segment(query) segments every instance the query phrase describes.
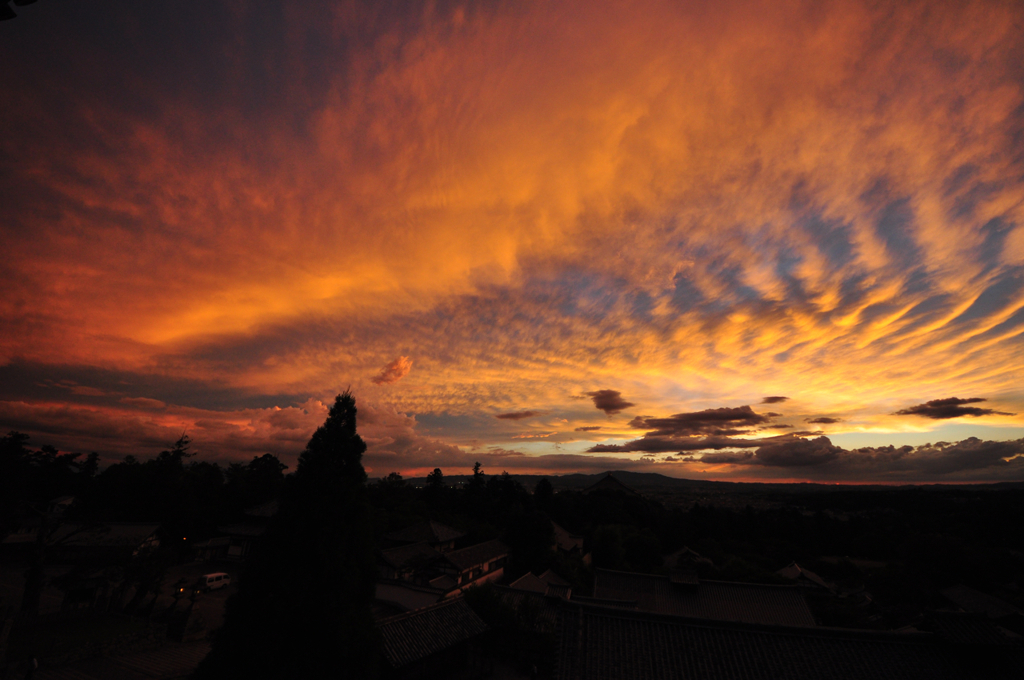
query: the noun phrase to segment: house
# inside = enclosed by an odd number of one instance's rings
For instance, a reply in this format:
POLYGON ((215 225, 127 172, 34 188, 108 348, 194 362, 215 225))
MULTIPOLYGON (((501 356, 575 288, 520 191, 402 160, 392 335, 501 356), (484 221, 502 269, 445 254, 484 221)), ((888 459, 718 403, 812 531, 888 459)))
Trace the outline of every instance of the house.
POLYGON ((1014 605, 962 584, 941 590, 941 594, 949 601, 962 611, 975 614, 983 615, 999 625, 1024 636, 1024 613, 1014 605))
POLYGON ((441 572, 451 577, 460 590, 472 584, 477 584, 500 579, 504 572, 504 566, 508 559, 509 548, 499 540, 496 539, 443 554, 443 560, 438 564, 441 572))
POLYGON ((71 507, 75 500, 75 496, 71 495, 65 495, 52 499, 49 503, 47 509, 47 513, 58 516, 63 515, 66 510, 71 507))
POLYGON ((546 594, 548 589, 548 584, 530 572, 528 572, 508 585, 514 589, 546 594))
POLYGON ((594 598, 619 607, 650 613, 722 621, 732 621, 756 624, 813 627, 816 623, 804 597, 803 590, 795 586, 755 584, 704 580, 687 578, 594 569, 594 598))
POLYGON ((662 564, 669 569, 687 570, 696 569, 703 567, 713 567, 714 565, 712 560, 701 555, 688 547, 684 547, 665 557, 662 564))
POLYGON ((244 516, 239 522, 218 526, 217 531, 219 535, 197 543, 192 546, 198 561, 244 560, 251 554, 255 546, 264 534, 270 521, 279 511, 279 501, 274 499, 267 502, 243 510, 244 516))
POLYGON ((442 573, 439 569, 433 568, 440 562, 442 554, 426 542, 421 542, 389 548, 381 551, 379 564, 381 578, 386 579, 425 583, 442 573))
POLYGON ((795 581, 797 585, 810 588, 819 588, 833 593, 834 588, 823 579, 815 573, 801 567, 794 561, 787 566, 775 572, 779 576, 795 581))
POLYGON ((556 680, 659 680, 665 678, 728 678, 732 680, 766 680, 784 678, 791 680, 959 680, 965 678, 1016 679, 1024 665, 1024 648, 1014 645, 988 647, 990 661, 983 667, 971 667, 976 657, 965 658, 949 652, 944 642, 927 633, 898 633, 801 627, 771 626, 681 618, 571 602, 560 604, 556 680))
POLYGON ((550 570, 546 570, 540 577, 528 572, 518 579, 512 582, 509 587, 515 590, 533 592, 552 597, 557 597, 568 600, 571 596, 571 587, 566 581, 550 570))
POLYGON ((229 525, 222 525, 217 528, 221 535, 192 545, 197 560, 204 561, 235 560, 244 560, 250 555, 255 545, 265 532, 267 527, 263 524, 243 523, 229 525))
POLYGON ((613 473, 609 471, 606 476, 582 491, 587 494, 599 491, 615 491, 624 493, 633 496, 640 496, 641 494, 632 489, 613 476, 613 473))
POLYGON ((419 609, 385 618, 377 622, 385 665, 385 678, 468 678, 484 676, 490 669, 490 662, 478 650, 476 644, 489 629, 462 598, 453 598, 419 609))
POLYGON ((69 523, 61 524, 52 531, 47 539, 47 544, 54 561, 63 561, 72 563, 115 564, 156 549, 160 544, 158 533, 159 525, 150 523, 69 523))
POLYGON ((409 582, 380 580, 376 583, 375 592, 375 604, 380 605, 382 610, 388 609, 393 613, 409 611, 429 606, 438 602, 444 598, 446 591, 438 588, 417 585, 409 582))
POLYGON ((569 532, 555 522, 551 522, 555 541, 554 548, 559 551, 567 555, 582 555, 584 541, 583 537, 569 532))
POLYGON ((449 552, 455 549, 456 542, 465 536, 464 532, 438 522, 430 520, 412 525, 401 530, 389 533, 384 536, 385 543, 390 547, 415 543, 426 543, 441 553, 449 552))

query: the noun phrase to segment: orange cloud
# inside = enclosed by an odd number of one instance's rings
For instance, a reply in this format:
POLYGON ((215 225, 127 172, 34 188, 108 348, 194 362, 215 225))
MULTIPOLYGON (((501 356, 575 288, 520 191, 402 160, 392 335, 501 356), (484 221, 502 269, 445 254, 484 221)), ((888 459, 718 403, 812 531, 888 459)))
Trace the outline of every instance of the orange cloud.
POLYGON ((412 362, 408 357, 400 356, 382 368, 378 375, 371 379, 371 382, 378 385, 385 384, 393 384, 408 374, 412 366, 412 362))
MULTIPOLYGON (((203 35, 139 7, 131 20, 81 22, 75 13, 21 28, 0 53, 21 67, 0 73, 6 134, 0 140, 0 165, 5 177, 0 230, 7 255, 0 277, 0 366, 100 367, 152 382, 180 380, 285 406, 352 386, 391 385, 380 408, 468 419, 439 436, 444 446, 497 434, 472 418, 530 410, 568 418, 564 433, 585 432, 593 412, 569 397, 610 384, 652 413, 679 413, 755 403, 766 394, 788 394, 804 415, 835 413, 838 428, 911 428, 889 413, 933 395, 985 395, 995 408, 978 423, 1019 426, 1024 375, 1024 183, 1019 146, 1024 102, 1022 8, 1012 3, 840 2, 606 3, 599 8, 568 1, 385 13, 368 4, 288 7, 271 20, 240 8, 195 10, 203 35), (380 367, 399 348, 418 357, 414 385, 407 356, 380 367), (110 35, 80 26, 110 25, 110 35)), ((147 399, 178 403, 157 392, 82 383, 67 397, 147 399)), ((613 408, 601 417, 600 440, 629 432, 613 408)), ((58 405, 26 389, 6 395, 10 403, 58 405)))

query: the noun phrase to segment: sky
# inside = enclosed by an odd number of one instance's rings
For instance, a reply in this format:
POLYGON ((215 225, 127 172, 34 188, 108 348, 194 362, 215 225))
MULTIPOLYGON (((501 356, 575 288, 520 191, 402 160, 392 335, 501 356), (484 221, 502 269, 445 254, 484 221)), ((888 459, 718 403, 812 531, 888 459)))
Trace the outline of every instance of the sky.
POLYGON ((291 466, 338 393, 350 388, 357 400, 368 475, 468 472, 476 460, 489 472, 556 474, 624 469, 717 480, 915 483, 1024 480, 1024 5, 1013 1, 517 2, 83 2, 42 0, 0 24, 0 240, 0 427, 68 451, 98 451, 107 462, 154 455, 186 432, 201 458, 227 463, 271 452, 291 466))

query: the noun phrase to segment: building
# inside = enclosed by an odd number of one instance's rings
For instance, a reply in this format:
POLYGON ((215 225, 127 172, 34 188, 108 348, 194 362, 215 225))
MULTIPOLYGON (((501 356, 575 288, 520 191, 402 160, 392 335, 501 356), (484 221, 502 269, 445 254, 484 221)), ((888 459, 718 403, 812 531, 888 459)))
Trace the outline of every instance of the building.
POLYGON ((233 524, 217 526, 218 536, 196 543, 192 546, 198 561, 243 560, 247 558, 266 531, 268 525, 279 509, 279 500, 272 500, 243 510, 244 518, 233 524))
POLYGON ((442 554, 426 542, 420 542, 388 548, 382 551, 379 562, 381 578, 426 584, 432 579, 444 573, 440 567, 442 554))
POLYGON ((830 592, 834 592, 834 588, 823 579, 812 571, 802 568, 795 561, 774 573, 778 575, 796 582, 797 585, 809 588, 826 590, 830 592))
POLYGON ((412 525, 401 530, 389 533, 384 536, 385 545, 391 547, 416 543, 426 543, 439 552, 444 553, 455 549, 457 540, 465 537, 466 533, 436 521, 430 520, 412 525))
POLYGON ((500 579, 503 575, 509 552, 509 548, 499 540, 496 539, 443 554, 440 569, 442 573, 450 577, 454 583, 454 587, 460 590, 468 586, 500 579))
POLYGON ((560 612, 556 680, 666 680, 678 678, 717 678, 731 680, 915 680, 1018 679, 1024 671, 1024 648, 1019 645, 987 646, 985 656, 962 656, 950 644, 928 633, 896 633, 801 627, 769 626, 682 618, 584 604, 562 603, 560 612))
POLYGON ((599 600, 608 606, 650 613, 722 621, 731 621, 755 624, 813 627, 816 623, 801 588, 794 586, 756 584, 701 580, 692 572, 678 572, 668 576, 621 572, 604 569, 594 569, 594 600, 599 600))
POLYGON ((555 522, 551 522, 555 541, 554 548, 566 555, 583 555, 584 537, 569 532, 555 522))
POLYGON ((386 678, 467 678, 480 677, 489 670, 490 663, 478 650, 475 643, 490 629, 461 598, 454 598, 419 609, 378 620, 377 626, 381 636, 386 678))

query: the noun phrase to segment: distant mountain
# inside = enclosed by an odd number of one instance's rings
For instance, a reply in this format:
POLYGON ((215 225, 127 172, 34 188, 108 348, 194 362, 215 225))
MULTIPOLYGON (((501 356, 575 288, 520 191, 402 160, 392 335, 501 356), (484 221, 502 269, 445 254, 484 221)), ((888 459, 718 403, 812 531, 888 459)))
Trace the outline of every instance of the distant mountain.
MULTIPOLYGON (((851 486, 832 483, 795 483, 714 481, 671 477, 657 473, 616 470, 592 474, 576 473, 564 475, 536 475, 510 474, 509 476, 528 489, 532 489, 540 479, 547 478, 556 490, 567 489, 585 489, 610 474, 628 486, 639 491, 646 489, 704 489, 724 492, 755 493, 777 492, 794 493, 807 493, 857 490, 891 490, 901 488, 947 489, 952 488, 979 488, 997 490, 1024 489, 1024 482, 1006 482, 979 484, 907 484, 895 486, 891 485, 871 484, 851 486)), ((472 475, 445 475, 446 482, 450 485, 465 484, 472 475)), ((417 486, 423 486, 426 478, 410 478, 410 482, 417 486)))

